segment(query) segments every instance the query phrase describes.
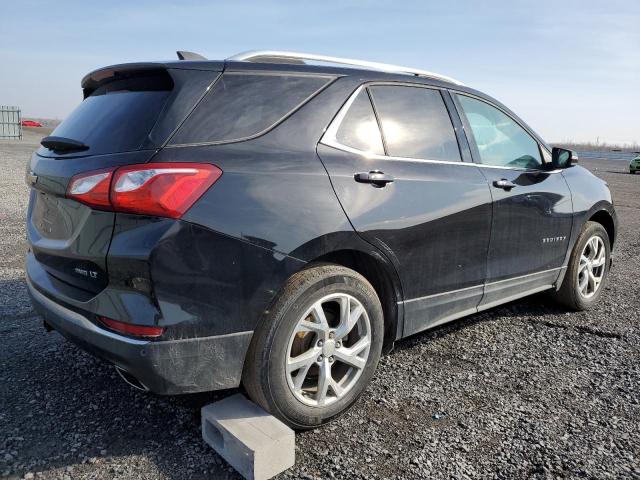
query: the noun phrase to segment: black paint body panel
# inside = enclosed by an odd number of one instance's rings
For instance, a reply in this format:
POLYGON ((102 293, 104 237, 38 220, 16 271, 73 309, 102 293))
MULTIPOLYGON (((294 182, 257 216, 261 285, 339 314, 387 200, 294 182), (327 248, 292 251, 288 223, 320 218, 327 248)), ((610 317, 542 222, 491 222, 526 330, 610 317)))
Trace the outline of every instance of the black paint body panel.
POLYGON ((491 197, 487 183, 477 167, 470 165, 441 164, 412 161, 365 159, 358 155, 320 145, 318 151, 330 175, 335 191, 355 229, 367 240, 382 250, 391 258, 401 277, 405 298, 409 299, 481 284, 486 276, 486 262, 491 222, 491 197), (395 181, 381 189, 368 184, 358 183, 354 180, 353 171, 380 170, 395 177, 395 181))
MULTIPOLYGON (((27 215, 27 237, 32 251, 49 273, 77 288, 96 294, 108 285, 107 264, 107 255, 113 232, 115 216, 113 212, 92 209, 82 204, 64 197, 70 179, 78 173, 110 167, 147 162, 156 151, 146 150, 126 153, 62 159, 42 157, 34 153, 26 169, 37 176, 37 182, 32 187, 27 215)), ((78 292, 79 298, 83 297, 84 293, 78 292)))
POLYGON ((496 180, 503 179, 510 180, 515 186, 510 192, 497 188, 492 188, 493 208, 492 236, 488 259, 487 283, 559 267, 562 265, 569 243, 573 219, 571 195, 563 176, 559 173, 552 173, 541 171, 524 171, 487 168, 482 169, 490 185, 496 180), (553 238, 553 242, 544 242, 544 238, 553 238))
MULTIPOLYGON (((610 190, 606 182, 579 165, 575 165, 562 171, 564 177, 571 192, 573 211, 573 223, 571 239, 571 245, 575 244, 577 238, 583 225, 598 213, 605 212, 611 220, 613 229, 609 232, 612 252, 614 247, 617 233, 618 220, 610 190)), ((568 260, 570 254, 570 249, 565 259, 565 265, 568 260)))
POLYGON ((463 298, 451 298, 453 304, 446 302, 440 303, 421 298, 483 284, 485 278, 491 226, 491 195, 486 180, 475 165, 430 163, 417 161, 366 159, 359 155, 320 145, 318 151, 330 175, 335 191, 354 227, 362 237, 386 254, 390 258, 399 274, 405 300, 413 300, 406 310, 404 335, 414 333, 450 314, 452 310, 475 308, 482 297, 482 288, 463 298), (394 182, 382 188, 355 182, 353 172, 380 170, 395 177, 394 182))

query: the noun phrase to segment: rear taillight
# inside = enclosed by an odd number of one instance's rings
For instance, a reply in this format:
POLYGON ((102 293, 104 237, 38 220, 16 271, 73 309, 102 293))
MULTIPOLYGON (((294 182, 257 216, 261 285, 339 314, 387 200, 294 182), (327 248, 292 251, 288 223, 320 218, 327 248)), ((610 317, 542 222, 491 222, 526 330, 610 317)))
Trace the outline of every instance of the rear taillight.
POLYGON ((214 165, 193 163, 150 163, 90 172, 78 175, 72 178, 67 191, 67 196, 93 207, 123 212, 174 218, 180 218, 193 204, 198 198, 220 178, 222 171, 214 165))
POLYGON ((122 322, 105 317, 99 317, 100 322, 110 329, 121 334, 141 337, 150 338, 158 337, 162 335, 166 329, 165 327, 137 325, 122 322))
POLYGON ((111 201, 116 211, 180 218, 193 204, 221 175, 222 171, 213 165, 203 164, 168 164, 159 163, 142 165, 121 167, 115 172, 111 192, 111 201))
POLYGON ((111 209, 110 197, 110 187, 113 169, 108 169, 81 174, 73 177, 67 189, 67 197, 72 198, 93 207, 104 209, 111 209))

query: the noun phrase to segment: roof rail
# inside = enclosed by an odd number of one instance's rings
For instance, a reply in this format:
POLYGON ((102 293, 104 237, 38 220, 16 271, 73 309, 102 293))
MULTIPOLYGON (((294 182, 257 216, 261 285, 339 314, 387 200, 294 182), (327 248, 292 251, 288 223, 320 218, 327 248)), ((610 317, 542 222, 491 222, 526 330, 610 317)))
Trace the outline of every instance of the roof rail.
POLYGON ((272 63, 285 63, 304 64, 306 60, 320 62, 346 65, 391 73, 407 74, 424 77, 428 77, 453 83, 459 85, 464 85, 463 83, 453 78, 428 71, 395 65, 352 59, 313 54, 300 53, 285 51, 261 50, 254 50, 240 53, 226 59, 232 61, 242 61, 272 63))

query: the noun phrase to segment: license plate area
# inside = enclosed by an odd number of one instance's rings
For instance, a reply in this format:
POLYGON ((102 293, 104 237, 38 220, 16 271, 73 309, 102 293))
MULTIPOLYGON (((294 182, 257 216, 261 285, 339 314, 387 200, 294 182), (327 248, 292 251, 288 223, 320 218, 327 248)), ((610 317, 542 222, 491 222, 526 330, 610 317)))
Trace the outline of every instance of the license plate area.
POLYGON ((74 225, 77 221, 78 207, 70 204, 72 201, 42 192, 37 192, 35 196, 35 201, 32 213, 32 223, 40 235, 44 238, 55 240, 67 240, 73 235, 74 225))

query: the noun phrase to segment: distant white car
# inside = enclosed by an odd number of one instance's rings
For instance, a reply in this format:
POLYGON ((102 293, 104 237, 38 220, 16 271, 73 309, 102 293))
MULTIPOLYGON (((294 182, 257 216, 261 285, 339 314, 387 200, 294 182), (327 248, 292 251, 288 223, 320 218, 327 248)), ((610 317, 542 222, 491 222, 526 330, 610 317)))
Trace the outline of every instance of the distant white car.
POLYGON ((640 170, 640 155, 638 155, 632 160, 631 160, 629 168, 631 174, 635 174, 636 172, 640 170))

